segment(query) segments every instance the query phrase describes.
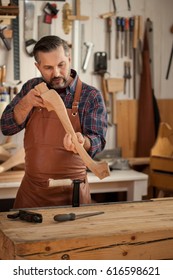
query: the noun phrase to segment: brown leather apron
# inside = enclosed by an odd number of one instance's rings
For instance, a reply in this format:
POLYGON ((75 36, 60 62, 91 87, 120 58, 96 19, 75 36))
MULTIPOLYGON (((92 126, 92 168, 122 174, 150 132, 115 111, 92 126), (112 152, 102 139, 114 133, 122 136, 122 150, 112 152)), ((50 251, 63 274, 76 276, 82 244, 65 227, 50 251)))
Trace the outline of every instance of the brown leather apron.
MULTIPOLYGON (((59 119, 54 111, 49 111, 43 108, 35 108, 35 109, 27 125, 24 138, 25 156, 25 174, 18 191, 14 205, 14 208, 47 207, 47 206, 72 205, 72 200, 73 186, 67 186, 49 187, 49 179, 71 179, 73 180, 78 179, 83 181, 80 185, 80 203, 86 204, 91 202, 90 193, 86 172, 86 167, 79 155, 66 150, 63 145, 63 139, 65 135, 65 131, 59 119)), ((78 105, 80 97, 82 84, 78 78, 75 95, 72 107, 72 109, 67 109, 68 114, 75 131, 81 132, 80 122, 78 112, 78 105)))

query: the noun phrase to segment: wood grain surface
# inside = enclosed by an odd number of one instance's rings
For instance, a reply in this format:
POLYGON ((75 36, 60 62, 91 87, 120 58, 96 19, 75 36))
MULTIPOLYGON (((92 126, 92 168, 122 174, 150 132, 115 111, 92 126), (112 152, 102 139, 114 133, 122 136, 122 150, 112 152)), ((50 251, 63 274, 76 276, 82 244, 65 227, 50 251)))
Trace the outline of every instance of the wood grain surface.
POLYGON ((120 259, 127 260, 132 259, 136 260, 147 259, 173 259, 173 220, 172 216, 173 210, 173 198, 167 199, 139 202, 107 204, 99 204, 77 208, 71 208, 65 207, 41 209, 33 209, 33 211, 43 214, 43 222, 39 224, 34 224, 19 220, 11 220, 7 218, 7 212, 0 213, 0 259, 35 259, 39 260, 48 259, 69 259, 74 260, 81 259, 102 259, 106 260, 120 259), (105 214, 76 220, 59 223, 54 221, 54 215, 65 213, 72 213, 79 214, 101 211, 105 214))

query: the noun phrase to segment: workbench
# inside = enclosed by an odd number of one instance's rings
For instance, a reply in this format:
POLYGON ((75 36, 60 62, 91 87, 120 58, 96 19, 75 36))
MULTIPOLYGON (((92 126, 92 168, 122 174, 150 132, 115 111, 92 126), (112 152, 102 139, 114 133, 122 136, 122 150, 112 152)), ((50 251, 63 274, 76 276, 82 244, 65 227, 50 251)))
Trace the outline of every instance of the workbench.
MULTIPOLYGON (((127 192, 127 201, 135 201, 142 200, 143 196, 147 195, 148 183, 148 175, 131 169, 129 170, 115 170, 111 171, 110 176, 105 178, 101 180, 91 172, 88 172, 88 182, 89 180, 91 194, 101 193, 123 192, 123 191, 127 192)), ((24 174, 24 171, 8 171, 0 174, 0 199, 8 199, 15 198, 18 189, 20 185, 21 180, 24 174)))
POLYGON ((99 204, 77 207, 62 207, 29 209, 42 215, 43 219, 43 223, 30 223, 19 219, 13 220, 7 218, 8 212, 0 212, 0 259, 7 260, 89 260, 144 260, 173 259, 173 220, 172 216, 173 210, 173 198, 163 198, 149 201, 99 204), (77 215, 87 213, 94 213, 98 211, 105 212, 102 214, 64 222, 55 222, 54 215, 61 214, 74 213, 77 215))

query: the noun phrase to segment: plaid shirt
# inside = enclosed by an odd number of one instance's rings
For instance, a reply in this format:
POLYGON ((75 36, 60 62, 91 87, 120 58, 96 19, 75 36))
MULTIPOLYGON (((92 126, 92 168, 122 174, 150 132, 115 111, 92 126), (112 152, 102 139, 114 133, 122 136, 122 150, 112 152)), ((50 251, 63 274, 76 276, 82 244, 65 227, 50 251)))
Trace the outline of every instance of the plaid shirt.
MULTIPOLYGON (((90 139, 91 143, 91 147, 88 153, 93 157, 97 153, 103 150, 105 146, 106 140, 105 140, 107 128, 107 114, 102 95, 100 91, 95 88, 84 83, 82 83, 82 91, 78 109, 80 119, 82 134, 86 136, 90 139)), ((16 104, 33 88, 39 83, 43 82, 43 78, 33 78, 25 83, 20 91, 6 108, 3 113, 1 120, 1 130, 4 135, 12 135, 17 133, 25 128, 32 111, 30 113, 27 117, 25 121, 19 126, 15 121, 13 115, 13 111, 16 104)), ((76 85, 78 77, 75 70, 71 70, 71 75, 74 79, 72 84, 62 91, 58 89, 58 92, 64 102, 66 108, 72 108, 72 104, 75 92, 76 85)))

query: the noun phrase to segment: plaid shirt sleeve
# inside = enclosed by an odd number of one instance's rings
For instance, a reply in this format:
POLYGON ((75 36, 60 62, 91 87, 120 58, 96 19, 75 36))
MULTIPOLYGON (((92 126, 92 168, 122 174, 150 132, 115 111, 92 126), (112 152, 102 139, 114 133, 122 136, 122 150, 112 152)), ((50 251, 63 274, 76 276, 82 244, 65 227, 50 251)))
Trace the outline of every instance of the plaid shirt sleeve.
POLYGON ((82 91, 82 96, 80 101, 79 110, 80 118, 81 122, 82 132, 85 135, 90 139, 91 143, 91 147, 88 152, 93 158, 98 152, 102 151, 105 146, 106 142, 105 137, 106 139, 107 125, 107 112, 105 106, 105 105, 101 92, 94 88, 85 84, 83 84, 82 91))
POLYGON ((13 135, 19 132, 23 129, 24 129, 28 120, 30 113, 24 122, 20 125, 17 124, 14 118, 13 113, 15 105, 28 93, 30 89, 34 87, 34 86, 42 81, 43 80, 39 78, 35 78, 30 80, 24 84, 21 90, 7 106, 4 111, 1 118, 1 129, 3 134, 6 135, 13 135))

